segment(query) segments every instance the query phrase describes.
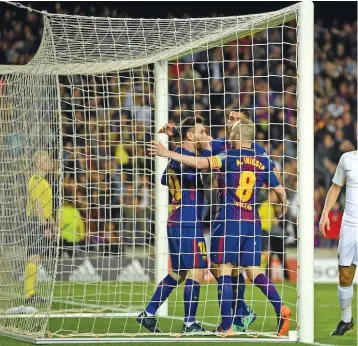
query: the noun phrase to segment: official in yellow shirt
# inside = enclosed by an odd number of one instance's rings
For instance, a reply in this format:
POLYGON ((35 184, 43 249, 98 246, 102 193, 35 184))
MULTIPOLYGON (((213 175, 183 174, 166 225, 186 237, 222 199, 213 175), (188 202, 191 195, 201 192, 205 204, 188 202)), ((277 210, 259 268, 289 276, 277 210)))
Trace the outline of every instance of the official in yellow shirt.
POLYGON ((270 251, 270 231, 273 226, 276 219, 275 208, 274 210, 274 205, 271 200, 265 200, 260 206, 258 211, 261 221, 262 234, 261 243, 261 268, 266 268, 268 263, 270 251))
POLYGON ((30 178, 27 185, 27 214, 29 231, 28 238, 28 260, 25 269, 24 281, 25 289, 25 297, 28 303, 36 302, 39 298, 36 295, 36 287, 38 268, 41 258, 40 256, 52 250, 51 241, 54 228, 53 211, 53 199, 52 188, 47 178, 47 174, 53 170, 53 161, 47 151, 37 151, 34 156, 34 173, 30 178))
POLYGON ((29 180, 27 187, 28 192, 27 211, 27 217, 34 217, 41 220, 43 224, 44 223, 52 218, 53 198, 52 193, 52 189, 49 182, 43 175, 39 174, 33 174, 29 180))
POLYGON ((57 212, 57 218, 59 221, 60 233, 62 244, 64 248, 68 247, 70 249, 66 252, 72 257, 73 250, 73 246, 76 244, 83 243, 85 239, 85 223, 81 216, 80 211, 73 206, 73 204, 66 200, 65 203, 57 212))

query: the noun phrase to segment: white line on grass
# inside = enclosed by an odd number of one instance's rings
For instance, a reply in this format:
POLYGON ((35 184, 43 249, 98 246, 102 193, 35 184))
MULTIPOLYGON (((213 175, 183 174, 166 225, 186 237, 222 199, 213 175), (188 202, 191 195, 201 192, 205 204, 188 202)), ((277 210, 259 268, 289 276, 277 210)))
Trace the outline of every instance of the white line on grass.
MULTIPOLYGON (((99 305, 85 303, 73 302, 71 301, 54 298, 53 301, 55 302, 67 304, 72 305, 74 305, 86 307, 99 308, 105 309, 108 307, 99 305)), ((174 316, 169 316, 164 318, 169 318, 177 320, 184 320, 183 318, 174 316)), ((202 324, 211 327, 216 327, 217 325, 205 322, 202 322, 202 324)), ((139 308, 140 311, 141 309, 141 307, 137 307, 139 308)), ((112 310, 114 310, 113 308, 112 306, 112 310)), ((139 310, 138 314, 140 312, 139 310)))
POLYGON ((104 310, 109 310, 122 312, 125 311, 138 311, 136 310, 143 308, 140 306, 134 306, 126 308, 115 307, 107 305, 91 304, 83 302, 82 303, 69 300, 68 300, 53 298, 52 302, 67 304, 65 305, 81 306, 85 307, 96 308, 104 310))

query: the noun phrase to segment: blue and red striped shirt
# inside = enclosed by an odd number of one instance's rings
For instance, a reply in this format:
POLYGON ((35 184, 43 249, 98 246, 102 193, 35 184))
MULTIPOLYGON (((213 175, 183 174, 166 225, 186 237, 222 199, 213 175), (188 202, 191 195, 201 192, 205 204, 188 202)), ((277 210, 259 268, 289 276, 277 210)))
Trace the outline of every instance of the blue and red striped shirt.
MULTIPOLYGON (((198 228, 202 227, 202 217, 204 202, 203 182, 200 170, 186 166, 176 161, 171 160, 162 176, 161 184, 169 186, 169 188, 172 200, 171 211, 168 218, 168 227, 177 226, 194 228, 198 228)), ((195 154, 181 147, 177 147, 174 151, 184 155, 196 156, 195 154)), ((200 157, 208 157, 212 155, 210 151, 206 150, 200 151, 200 157)))
POLYGON ((233 220, 259 221, 257 198, 262 186, 266 184, 269 188, 278 186, 280 184, 273 170, 272 163, 268 156, 259 156, 251 149, 231 149, 209 158, 211 169, 218 172, 219 179, 218 180, 219 187, 218 198, 218 208, 216 218, 218 220, 233 220))

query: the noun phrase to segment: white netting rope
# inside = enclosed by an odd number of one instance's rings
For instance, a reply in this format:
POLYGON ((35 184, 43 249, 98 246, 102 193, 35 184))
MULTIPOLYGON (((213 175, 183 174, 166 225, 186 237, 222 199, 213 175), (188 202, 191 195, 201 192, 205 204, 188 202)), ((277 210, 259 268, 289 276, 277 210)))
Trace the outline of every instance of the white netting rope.
MULTIPOLYGON (((169 60, 195 52, 238 38, 279 25, 284 20, 291 20, 296 18, 298 4, 278 11, 249 16, 193 19, 121 19, 60 15, 43 13, 44 23, 44 33, 41 45, 36 55, 30 63, 31 67, 24 67, 19 70, 30 73, 71 74, 86 74, 101 73, 132 68, 153 63, 162 60, 169 60)), ((0 73, 9 73, 6 67, 0 65, 0 73)))
MULTIPOLYGON (((285 48, 297 48, 295 24, 282 24, 283 21, 296 20, 298 4, 280 11, 253 16, 175 20, 117 19, 43 14, 45 26, 41 47, 32 61, 24 67, 0 67, 0 74, 6 75, 4 90, 18 119, 7 132, 25 134, 27 143, 21 147, 22 155, 31 161, 32 152, 36 149, 54 150, 61 134, 65 140, 62 158, 57 151, 53 156, 63 162, 64 188, 64 201, 73 202, 86 222, 86 232, 96 231, 88 244, 76 248, 70 269, 61 262, 54 290, 54 303, 51 314, 64 315, 51 326, 51 335, 66 336, 121 336, 146 335, 135 323, 133 317, 150 299, 153 285, 147 282, 154 278, 153 235, 154 206, 153 161, 146 156, 146 145, 154 136, 156 130, 153 121, 153 114, 155 109, 153 63, 159 60, 172 60, 169 78, 169 117, 177 124, 187 116, 202 114, 214 137, 227 137, 225 116, 232 106, 250 110, 263 133, 268 127, 268 136, 258 139, 281 167, 286 188, 295 194, 294 184, 285 181, 296 176, 293 163, 288 167, 286 161, 295 161, 295 154, 286 153, 286 141, 294 143, 295 138, 285 139, 286 127, 295 130, 295 124, 285 117, 287 112, 295 119, 296 105, 286 100, 287 95, 295 96, 296 59, 284 56, 285 48), (115 264, 118 273, 114 276, 110 261, 100 246, 111 248, 112 242, 105 242, 113 233, 113 239, 119 238, 124 249, 122 258, 115 264), (271 90, 270 79, 281 80, 281 90, 271 90), (277 41, 270 42, 271 31, 282 31, 282 37, 277 41), (92 319, 87 325, 82 326, 81 313, 92 319), (270 127, 282 127, 282 137, 279 130, 272 138, 270 127), (99 321, 99 313, 106 314, 105 327, 99 321), (279 55, 270 57, 270 50, 281 50, 279 55), (135 275, 143 277, 144 283, 134 280, 135 275), (295 31, 295 35, 284 36, 284 32, 295 31), (117 325, 120 318, 121 328, 116 330, 112 325, 117 325), (182 68, 186 74, 175 75, 182 68), (70 323, 66 317, 79 319, 70 323), (270 112, 276 113, 273 121, 270 117, 270 112), (142 260, 136 257, 141 250, 142 260), (118 207, 116 215, 112 207, 118 207), (120 235, 112 231, 118 228, 120 235)), ((247 288, 247 301, 260 310, 261 326, 258 321, 251 335, 274 336, 276 317, 269 312, 270 307, 263 296, 255 295, 253 286, 247 288)), ((218 324, 217 301, 212 291, 214 284, 203 288, 201 295, 207 298, 200 305, 198 320, 209 327, 218 324)), ((181 322, 183 302, 181 290, 172 295, 165 333, 176 334, 181 322)), ((43 321, 24 327, 13 317, 11 328, 41 334, 48 320, 45 315, 43 321)), ((296 303, 295 293, 284 297, 287 292, 296 288, 283 282, 278 288, 284 302, 293 309, 296 303)), ((5 184, 3 190, 19 184, 16 171, 5 184)), ((12 217, 19 221, 24 210, 24 205, 19 212, 13 211, 12 217)), ((41 291, 42 295, 50 295, 51 289, 48 282, 41 291)), ((22 180, 20 201, 24 202, 26 185, 22 180)), ((17 171, 30 173, 28 161, 24 168, 14 167, 17 171)), ((9 148, 4 146, 1 151, 3 163, 9 148)), ((7 167, 2 174, 3 179, 11 170, 7 167)), ((49 267, 49 276, 54 272, 54 267, 49 267)), ((285 221, 294 225, 296 221, 285 221)))

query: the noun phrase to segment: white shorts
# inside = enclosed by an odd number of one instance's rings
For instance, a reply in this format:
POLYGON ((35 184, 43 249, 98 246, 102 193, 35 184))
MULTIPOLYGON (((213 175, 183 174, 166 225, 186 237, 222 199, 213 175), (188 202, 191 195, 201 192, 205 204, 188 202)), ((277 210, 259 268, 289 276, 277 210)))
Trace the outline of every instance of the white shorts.
POLYGON ((340 232, 338 250, 338 258, 339 266, 349 266, 353 264, 357 265, 358 261, 358 253, 357 255, 358 249, 358 226, 353 226, 342 223, 340 232))

